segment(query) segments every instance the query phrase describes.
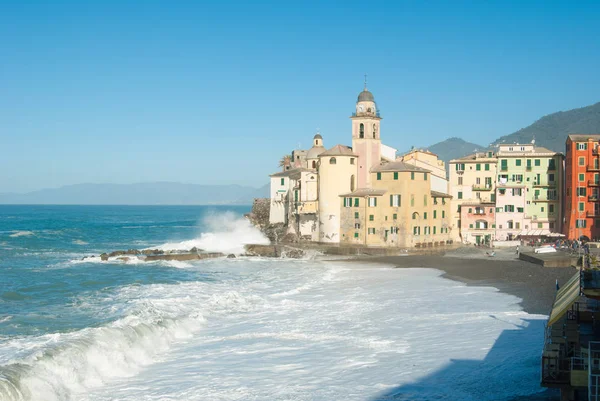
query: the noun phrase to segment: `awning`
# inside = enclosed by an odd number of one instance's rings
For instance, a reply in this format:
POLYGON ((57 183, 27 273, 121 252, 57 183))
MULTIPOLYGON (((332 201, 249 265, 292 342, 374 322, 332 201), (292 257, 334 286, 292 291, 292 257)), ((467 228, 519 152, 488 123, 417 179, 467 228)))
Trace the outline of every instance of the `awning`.
POLYGON ((580 291, 580 274, 576 273, 563 287, 558 290, 548 323, 548 326, 551 326, 564 316, 568 309, 576 302, 579 297, 580 291))
POLYGON ((523 237, 526 236, 536 237, 541 236, 548 236, 550 233, 550 231, 545 229, 540 229, 542 230, 524 230, 519 233, 519 235, 523 237))

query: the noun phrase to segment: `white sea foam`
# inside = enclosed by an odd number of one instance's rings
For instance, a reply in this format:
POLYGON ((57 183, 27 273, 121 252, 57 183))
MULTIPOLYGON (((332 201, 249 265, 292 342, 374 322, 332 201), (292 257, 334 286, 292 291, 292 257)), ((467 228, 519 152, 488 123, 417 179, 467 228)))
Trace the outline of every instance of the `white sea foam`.
POLYGON ((13 233, 8 236, 14 238, 30 236, 36 235, 31 231, 13 231, 11 232, 13 233))
POLYGON ((194 239, 180 242, 166 243, 155 248, 166 251, 175 250, 189 250, 193 248, 201 249, 206 251, 228 253, 240 254, 245 252, 244 245, 249 244, 269 244, 269 240, 255 227, 246 219, 231 212, 208 215, 202 222, 202 227, 206 227, 205 231, 201 233, 199 237, 194 239))
POLYGON ((13 349, 25 349, 17 360, 0 367, 0 375, 10 380, 0 381, 0 399, 89 400, 95 401, 166 400, 374 400, 385 399, 416 400, 505 400, 539 391, 539 349, 544 330, 544 317, 526 314, 517 305, 518 298, 484 287, 471 287, 441 278, 438 271, 419 269, 396 269, 337 263, 317 263, 309 261, 221 259, 190 266, 206 275, 214 275, 216 281, 126 286, 113 294, 90 298, 90 307, 102 311, 114 307, 125 316, 103 327, 42 338, 21 338, 13 349))
POLYGON ((76 245, 87 245, 88 243, 88 242, 78 239, 74 240, 71 242, 76 245))

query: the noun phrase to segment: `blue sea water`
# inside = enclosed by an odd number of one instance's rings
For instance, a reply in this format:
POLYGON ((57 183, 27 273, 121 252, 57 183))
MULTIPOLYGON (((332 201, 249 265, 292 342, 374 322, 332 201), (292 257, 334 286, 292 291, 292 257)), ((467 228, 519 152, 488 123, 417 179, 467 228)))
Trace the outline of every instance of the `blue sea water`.
POLYGON ((544 317, 526 314, 518 305, 518 299, 488 287, 473 287, 441 278, 439 270, 405 269, 324 260, 316 254, 301 260, 245 258, 207 260, 191 262, 145 262, 136 259, 100 261, 99 253, 132 248, 190 249, 242 253, 244 243, 265 242, 265 238, 242 217, 250 207, 158 206, 0 206, 0 400, 95 400, 370 400, 381 399, 424 400, 504 400, 541 391, 538 384, 538 357, 544 317))

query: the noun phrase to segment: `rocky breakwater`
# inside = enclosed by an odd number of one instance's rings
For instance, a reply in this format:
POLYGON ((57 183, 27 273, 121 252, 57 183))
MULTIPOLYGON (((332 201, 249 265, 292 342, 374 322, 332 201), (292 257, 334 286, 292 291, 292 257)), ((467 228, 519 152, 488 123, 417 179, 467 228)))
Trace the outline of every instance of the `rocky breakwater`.
POLYGON ((245 246, 246 254, 245 252, 244 256, 270 257, 278 257, 299 259, 306 257, 306 252, 302 249, 297 248, 287 245, 277 244, 279 245, 260 245, 250 244, 245 246))
POLYGON ((139 250, 135 249, 123 250, 119 250, 108 253, 104 253, 99 256, 102 261, 117 261, 128 262, 134 260, 149 262, 158 261, 186 261, 208 259, 223 257, 236 257, 232 254, 228 255, 218 252, 205 252, 201 249, 193 248, 188 251, 165 251, 157 249, 151 249, 139 250))

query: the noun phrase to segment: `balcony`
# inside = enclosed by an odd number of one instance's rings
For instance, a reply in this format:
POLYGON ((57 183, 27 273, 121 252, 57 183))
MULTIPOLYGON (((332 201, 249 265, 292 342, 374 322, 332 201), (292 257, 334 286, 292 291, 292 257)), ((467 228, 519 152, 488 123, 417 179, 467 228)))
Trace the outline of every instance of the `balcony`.
POLYGON ((318 202, 316 201, 309 201, 305 202, 298 202, 296 203, 297 209, 297 214, 316 214, 317 212, 317 206, 318 202))
POLYGON ((599 172, 600 170, 600 166, 587 166, 586 170, 589 172, 599 172))
POLYGON ((363 112, 358 112, 360 113, 352 112, 352 117, 372 116, 374 116, 380 118, 381 118, 380 112, 378 111, 374 113, 373 112, 365 111, 363 112))
POLYGON ((600 216, 600 210, 595 210, 593 211, 588 211, 586 214, 587 217, 596 217, 600 216))
POLYGON ((474 215, 476 215, 481 216, 486 215, 486 213, 485 209, 478 209, 480 210, 475 210, 471 213, 474 215))
POLYGON ((600 180, 598 181, 592 180, 588 180, 588 186, 600 186, 600 180))
POLYGON ((539 196, 534 196, 534 199, 532 199, 536 202, 558 202, 558 197, 553 197, 555 196, 549 197, 545 197, 541 195, 537 195, 539 196))
POLYGON ((596 194, 592 194, 588 196, 588 201, 592 202, 596 202, 600 201, 600 197, 596 194))
POLYGON ((595 156, 599 155, 599 152, 598 147, 594 148, 592 150, 592 155, 597 155, 595 156))
POLYGON ((533 185, 533 187, 544 187, 555 188, 556 186, 556 182, 540 183, 534 182, 533 185))
POLYGON ((491 184, 485 184, 487 185, 479 184, 475 184, 473 185, 472 186, 472 190, 475 191, 491 191, 492 189, 492 188, 491 184))

